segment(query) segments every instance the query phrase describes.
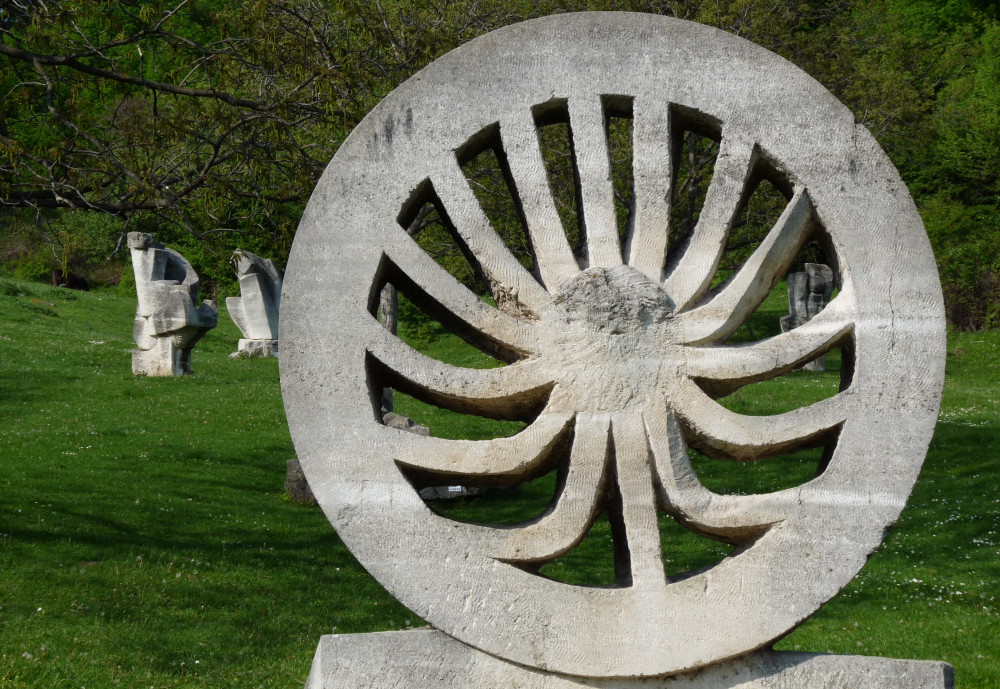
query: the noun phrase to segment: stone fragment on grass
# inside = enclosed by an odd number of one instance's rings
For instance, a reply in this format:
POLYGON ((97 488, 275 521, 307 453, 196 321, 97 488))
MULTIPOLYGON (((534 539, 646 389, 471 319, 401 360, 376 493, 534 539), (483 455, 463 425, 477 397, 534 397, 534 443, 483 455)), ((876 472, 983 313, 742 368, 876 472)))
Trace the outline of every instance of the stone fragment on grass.
POLYGON ((394 412, 387 412, 383 414, 383 422, 387 427, 405 431, 421 436, 430 436, 430 431, 428 427, 418 424, 408 417, 399 414, 394 412))

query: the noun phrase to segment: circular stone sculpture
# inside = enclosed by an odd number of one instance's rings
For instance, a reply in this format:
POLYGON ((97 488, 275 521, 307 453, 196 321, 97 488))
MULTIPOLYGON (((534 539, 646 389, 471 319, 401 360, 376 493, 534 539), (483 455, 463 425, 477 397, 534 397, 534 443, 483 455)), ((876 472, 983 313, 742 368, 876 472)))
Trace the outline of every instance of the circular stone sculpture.
POLYGON ((281 311, 281 380, 294 443, 315 495, 346 545, 388 591, 439 630, 488 653, 527 666, 584 677, 639 677, 682 672, 758 649, 787 633, 850 582, 898 516, 918 474, 936 418, 943 379, 943 312, 935 264, 915 208, 895 169, 870 135, 830 93, 791 63, 738 37, 680 20, 623 13, 584 13, 549 17, 497 30, 443 56, 392 92, 353 130, 318 183, 298 230, 288 267, 281 311), (809 238, 824 242, 839 290, 825 310, 804 326, 761 342, 726 343, 786 273, 809 238), (422 485, 515 484, 559 466, 559 491, 546 513, 523 525, 462 524, 434 513, 417 494, 422 485), (701 484, 688 458, 688 447, 735 461, 757 460, 818 444, 828 448, 816 478, 794 488, 754 495, 717 495, 701 484), (508 365, 486 371, 455 367, 418 354, 382 327, 375 316, 380 293, 390 282, 427 312, 508 365), (747 384, 783 375, 837 346, 846 362, 840 393, 775 417, 746 416, 725 409, 713 399, 747 384), (456 412, 527 421, 525 429, 509 438, 469 442, 417 436, 382 425, 378 398, 386 385, 456 412), (713 137, 720 147, 710 185, 691 236, 670 245, 670 197, 680 165, 675 150, 685 130, 713 137), (463 164, 489 148, 503 168, 534 259, 530 269, 517 260, 495 231, 463 172, 463 164), (537 569, 575 547, 601 512, 609 514, 615 535, 617 584, 610 587, 571 586, 546 578, 537 569), (770 179, 788 198, 784 211, 751 256, 721 284, 712 284, 735 217, 759 177, 770 179), (555 210, 537 134, 540 124, 568 122, 576 171, 581 244, 574 250, 555 210), (492 288, 497 308, 471 293, 420 248, 406 229, 430 203, 492 288), (664 512, 692 532, 736 545, 734 552, 713 567, 672 579, 665 574, 657 519, 664 512), (630 120, 633 191, 629 222, 618 231, 606 124, 610 116, 630 120))

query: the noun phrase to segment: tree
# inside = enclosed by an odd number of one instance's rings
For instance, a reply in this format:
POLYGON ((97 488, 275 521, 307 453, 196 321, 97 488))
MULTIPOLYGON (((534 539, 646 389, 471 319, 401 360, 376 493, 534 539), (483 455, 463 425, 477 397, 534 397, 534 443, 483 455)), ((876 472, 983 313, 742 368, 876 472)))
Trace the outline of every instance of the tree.
MULTIPOLYGON (((181 0, 124 3, 104 0, 12 0, 0 12, 0 203, 3 207, 97 212, 112 218, 111 246, 118 246, 129 226, 152 224, 166 241, 185 242, 192 250, 212 253, 220 265, 233 244, 279 257, 287 253, 301 209, 321 171, 352 126, 398 82, 441 53, 483 32, 521 18, 496 1, 464 6, 446 2, 336 2, 325 0, 181 0)), ((57 255, 65 252, 57 230, 42 233, 57 255)))
POLYGON ((282 207, 304 201, 313 180, 330 155, 333 147, 322 139, 331 130, 327 113, 332 84, 321 79, 322 68, 301 59, 305 45, 293 46, 288 38, 294 28, 308 21, 318 40, 326 40, 323 25, 282 5, 183 0, 175 4, 99 2, 39 2, 19 0, 4 10, 0 50, 7 63, 2 83, 0 134, 0 200, 5 206, 95 211, 119 218, 121 233, 137 221, 169 223, 199 238, 236 227, 251 228, 279 247, 287 246, 295 220, 282 207), (239 18, 243 29, 252 25, 250 15, 259 19, 261 34, 230 36, 226 30, 239 18))
POLYGON ((962 328, 1000 327, 1000 23, 994 22, 983 31, 966 69, 940 90, 931 120, 934 132, 925 173, 934 176, 926 185, 933 189, 922 198, 922 212, 938 257, 950 323, 962 328))
POLYGON ((846 100, 855 106, 870 93, 889 95, 871 108, 880 124, 873 130, 900 170, 919 207, 938 260, 949 323, 960 328, 975 329, 1000 326, 1000 11, 995 3, 972 0, 950 0, 944 3, 927 0, 881 0, 865 3, 852 20, 865 31, 856 34, 857 47, 851 58, 857 83, 846 100))
MULTIPOLYGON (((612 9, 666 14, 713 25, 759 43, 796 63, 833 91, 879 139, 903 174, 921 208, 939 256, 952 320, 966 328, 996 323, 993 292, 983 287, 1000 273, 995 245, 997 209, 997 8, 987 0, 773 0, 542 0, 538 2, 423 0, 9 0, 0 10, 0 223, 14 211, 35 213, 15 243, 10 222, 0 247, 47 246, 51 267, 65 259, 114 255, 127 229, 142 228, 187 251, 208 282, 232 279, 226 258, 237 246, 281 260, 287 253, 301 211, 322 169, 357 122, 396 85, 441 54, 495 28, 537 16, 568 11, 612 9)), ((472 183, 495 224, 506 234, 518 232, 516 213, 506 201, 501 169, 482 159, 469 168, 472 183)), ((553 127, 542 134, 560 211, 570 234, 574 229, 571 150, 553 127)), ((478 280, 432 212, 415 233, 419 241, 472 284, 478 280)), ((675 225, 681 239, 704 188, 705 174, 692 174, 681 190, 675 225)), ((767 223, 767 198, 760 212, 751 207, 729 247, 736 259, 767 223)), ((627 223, 629 148, 624 144, 615 155, 620 224, 627 223)), ((708 144, 689 169, 709 171, 714 150, 708 144)), ((521 260, 531 262, 529 247, 522 241, 521 260)))

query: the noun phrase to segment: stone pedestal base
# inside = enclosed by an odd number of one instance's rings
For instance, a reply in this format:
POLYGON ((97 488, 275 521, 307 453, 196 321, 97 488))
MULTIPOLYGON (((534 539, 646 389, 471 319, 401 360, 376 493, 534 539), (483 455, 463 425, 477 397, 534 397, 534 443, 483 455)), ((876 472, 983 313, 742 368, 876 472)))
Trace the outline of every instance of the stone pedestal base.
POLYGON ((161 377, 179 376, 191 373, 191 349, 179 349, 170 337, 156 338, 153 348, 148 350, 132 350, 132 366, 133 374, 138 376, 161 377))
POLYGON ((588 679, 558 675, 509 663, 472 648, 436 630, 423 629, 414 631, 322 636, 305 689, 425 689, 578 689, 582 687, 612 689, 953 689, 952 667, 944 662, 898 660, 873 657, 762 651, 696 671, 664 678, 626 679, 588 679))
POLYGON ((238 343, 238 350, 229 356, 235 358, 278 357, 278 339, 240 339, 238 343))

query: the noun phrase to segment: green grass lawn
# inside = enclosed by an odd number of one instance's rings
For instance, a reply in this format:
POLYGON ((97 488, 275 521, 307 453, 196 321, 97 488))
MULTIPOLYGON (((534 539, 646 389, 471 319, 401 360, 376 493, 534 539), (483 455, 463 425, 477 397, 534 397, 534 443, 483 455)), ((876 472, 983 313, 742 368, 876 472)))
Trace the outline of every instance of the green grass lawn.
MULTIPOLYGON (((290 502, 283 494, 284 461, 294 456, 280 400, 276 360, 230 360, 240 334, 226 315, 193 352, 194 375, 180 379, 136 379, 129 370, 134 297, 109 291, 78 293, 3 279, 0 295, 0 688, 209 687, 302 687, 320 634, 400 629, 423 624, 379 587, 346 551, 317 507, 290 502)), ((808 622, 777 644, 777 648, 943 660, 955 664, 958 689, 992 689, 1000 685, 1000 497, 1000 414, 1000 332, 951 336, 943 411, 921 479, 899 523, 856 580, 808 622)), ((839 360, 833 355, 826 373, 796 372, 782 381, 753 386, 726 401, 741 412, 770 413, 826 396, 837 387, 839 360)), ((551 494, 550 476, 513 491, 439 506, 456 518, 511 520, 543 508, 551 494)), ((564 581, 602 583, 611 577, 609 528, 599 522, 581 547, 545 567, 545 574, 564 581)), ((519 425, 451 415, 398 395, 397 408, 446 437, 490 437, 515 433, 519 425)), ((677 571, 718 559, 728 547, 697 538, 663 520, 668 571, 677 571)), ((807 452, 778 461, 738 467, 737 482, 755 489, 797 481, 815 467, 816 456, 807 452)), ((491 360, 426 327, 421 336, 427 353, 465 365, 488 366, 491 360)), ((713 459, 694 458, 707 484, 723 489, 727 480, 713 459)), ((755 336, 772 332, 780 309, 771 304, 751 323, 755 336)))

